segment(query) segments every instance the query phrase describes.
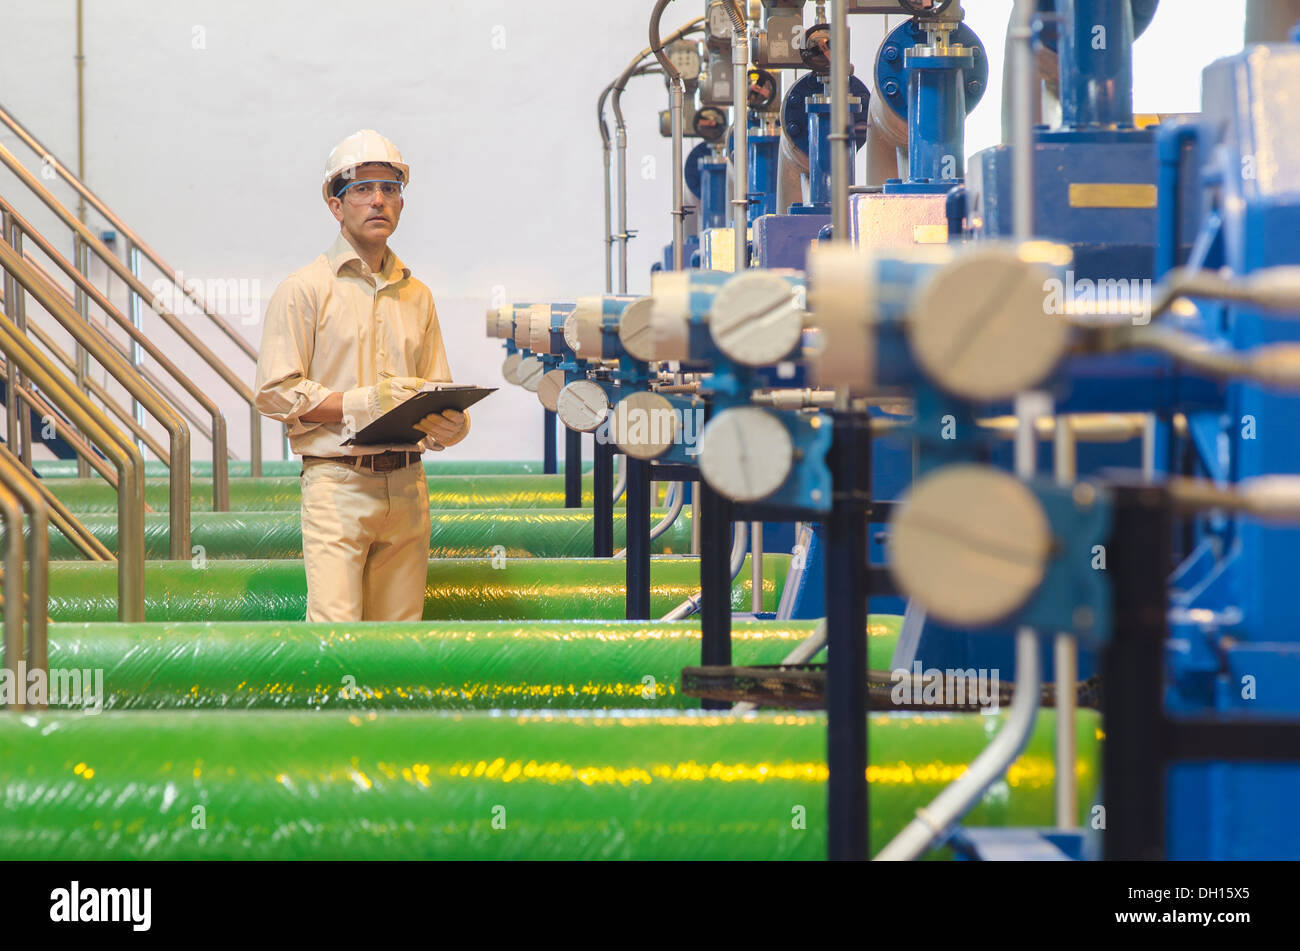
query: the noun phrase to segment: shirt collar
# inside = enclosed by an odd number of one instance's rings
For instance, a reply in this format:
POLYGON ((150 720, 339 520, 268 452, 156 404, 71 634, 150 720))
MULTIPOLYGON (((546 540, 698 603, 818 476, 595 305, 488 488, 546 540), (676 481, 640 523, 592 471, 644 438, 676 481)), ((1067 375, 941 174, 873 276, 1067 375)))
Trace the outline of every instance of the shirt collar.
MULTIPOLYGON (((332 273, 338 275, 344 266, 351 262, 364 263, 357 252, 340 231, 335 241, 325 253, 332 273)), ((387 248, 379 277, 386 283, 392 283, 410 277, 410 271, 396 255, 391 248, 387 248)))

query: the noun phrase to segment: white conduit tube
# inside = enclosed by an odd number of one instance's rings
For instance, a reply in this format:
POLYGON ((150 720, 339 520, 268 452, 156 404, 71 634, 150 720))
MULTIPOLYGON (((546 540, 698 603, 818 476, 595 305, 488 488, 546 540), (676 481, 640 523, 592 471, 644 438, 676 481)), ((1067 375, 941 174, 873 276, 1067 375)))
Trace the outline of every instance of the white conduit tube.
MULTIPOLYGON (((685 492, 681 483, 670 483, 666 493, 665 500, 668 510, 660 521, 651 528, 650 537, 651 541, 655 540, 667 531, 676 520, 683 509, 685 492)), ((613 555, 614 559, 626 557, 626 549, 621 549, 613 555)))
MULTIPOLYGON (((826 644, 826 620, 822 619, 812 633, 786 656, 781 663, 785 665, 803 664, 809 662, 826 644)), ((752 712, 758 707, 755 703, 743 701, 734 705, 729 712, 733 715, 742 715, 752 712)))
MULTIPOLYGON (((911 861, 920 858, 928 849, 946 840, 957 823, 983 796, 1022 752, 1032 732, 1040 702, 1041 682, 1038 634, 1032 627, 1022 627, 1017 631, 1015 649, 1016 671, 1015 689, 1008 717, 996 737, 976 758, 959 778, 949 785, 927 806, 916 809, 916 816, 875 858, 880 861, 911 861)), ((1050 400, 1038 392, 1017 396, 1016 407, 1021 423, 1015 450, 1017 475, 1023 478, 1033 473, 1037 439, 1035 425, 1037 416, 1052 412, 1050 400)))
MULTIPOLYGON (((735 522, 733 526, 733 546, 731 554, 730 571, 733 582, 740 573, 746 553, 748 542, 747 524, 743 522, 735 522)), ((664 621, 671 621, 682 620, 696 613, 700 607, 701 592, 697 592, 660 619, 664 621)))

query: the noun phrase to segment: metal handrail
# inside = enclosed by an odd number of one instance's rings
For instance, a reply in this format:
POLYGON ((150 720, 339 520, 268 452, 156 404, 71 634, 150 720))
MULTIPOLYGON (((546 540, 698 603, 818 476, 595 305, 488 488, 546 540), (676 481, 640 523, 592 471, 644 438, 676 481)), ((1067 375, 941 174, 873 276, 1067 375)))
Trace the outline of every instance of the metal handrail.
MULTIPOLYGON (((39 669, 48 675, 48 609, 49 575, 48 509, 43 496, 30 484, 36 480, 25 467, 0 456, 0 483, 8 493, 13 495, 27 512, 32 536, 21 540, 26 547, 27 607, 26 629, 28 672, 39 669)), ((19 520, 12 527, 22 537, 23 526, 20 512, 19 520)), ((6 653, 6 664, 14 655, 6 653)), ((6 586, 9 579, 6 568, 6 586)))
MULTIPOLYGON (((213 433, 208 423, 163 382, 149 366, 135 366, 137 372, 184 417, 194 430, 198 431, 210 443, 213 439, 213 433)), ((61 299, 75 307, 75 300, 32 255, 24 250, 24 260, 35 272, 56 288, 61 299)), ((107 323, 88 313, 85 320, 92 325, 110 345, 126 358, 130 358, 129 346, 111 336, 110 329, 107 323)), ((64 365, 75 369, 73 358, 59 348, 36 326, 29 328, 51 352, 56 354, 64 365)), ((134 340, 145 335, 139 331, 132 325, 128 325, 134 333, 130 334, 134 340)), ((228 459, 237 458, 227 445, 226 454, 228 459)), ((204 393, 204 405, 210 402, 204 393)), ((73 269, 78 277, 85 278, 73 269)), ((0 304, 4 301, 0 292, 0 304)), ((183 372, 176 368, 176 374, 183 372)), ((216 490, 214 486, 214 504, 216 490)), ((183 382, 188 382, 187 376, 183 382)))
MULTIPOLYGON (((213 511, 229 511, 229 486, 227 432, 225 416, 220 409, 189 376, 178 367, 138 328, 124 315, 65 258, 6 200, 0 195, 0 213, 7 216, 12 226, 31 239, 90 299, 184 389, 208 414, 211 420, 211 434, 213 461, 213 511)), ((101 331, 104 338, 115 344, 113 340, 101 331)), ((138 374, 139 368, 132 367, 138 374)))
POLYGON ((193 301, 195 305, 233 341, 248 358, 257 361, 257 352, 238 331, 218 315, 211 312, 204 301, 190 288, 177 284, 174 277, 177 272, 132 229, 70 171, 14 117, 0 105, 0 120, 29 148, 41 156, 43 162, 49 166, 93 208, 160 270, 167 279, 193 301))
MULTIPOLYGON (((92 252, 135 293, 154 304, 153 309, 160 319, 188 345, 248 406, 250 415, 250 475, 261 476, 261 414, 254 403, 254 395, 248 383, 236 374, 214 353, 172 312, 158 305, 154 294, 81 222, 4 146, 0 144, 0 161, 68 227, 88 250, 92 252)), ((8 118, 0 109, 0 119, 8 118)))
POLYGON ((0 444, 0 465, 6 463, 19 469, 28 484, 40 495, 48 510, 49 521, 84 555, 92 561, 117 561, 112 553, 50 489, 44 480, 35 476, 8 448, 0 444))
POLYGON ((125 622, 144 621, 144 571, 145 551, 144 528, 144 461, 138 449, 83 392, 62 375, 50 360, 4 315, 0 315, 0 352, 21 369, 114 464, 117 470, 118 518, 118 620, 125 622))
POLYGON ((118 487, 116 471, 91 443, 84 439, 67 420, 62 417, 58 410, 44 399, 41 395, 25 385, 15 384, 15 393, 30 409, 49 421, 58 436, 70 444, 81 460, 85 460, 116 492, 118 487))
MULTIPOLYGON (((105 387, 96 381, 88 378, 85 382, 87 392, 94 396, 152 452, 165 464, 169 465, 170 453, 154 436, 137 424, 132 413, 115 400, 105 387)), ((28 333, 40 343, 64 366, 75 372, 76 365, 74 358, 61 348, 46 331, 34 324, 28 324, 28 333)))
MULTIPOLYGON (((25 678, 18 678, 18 663, 24 659, 24 632, 22 604, 23 600, 22 583, 25 542, 23 535, 23 516, 16 496, 0 483, 0 519, 5 529, 3 593, 4 647, 4 666, 13 671, 12 678, 15 685, 21 684, 25 687, 25 678)), ((15 699, 12 708, 21 709, 23 705, 15 699)))
POLYGON ((187 560, 191 557, 190 544, 190 432, 185 420, 151 388, 127 361, 114 350, 34 273, 17 251, 6 242, 0 241, 0 266, 22 285, 120 385, 164 427, 169 437, 169 542, 171 559, 187 560))

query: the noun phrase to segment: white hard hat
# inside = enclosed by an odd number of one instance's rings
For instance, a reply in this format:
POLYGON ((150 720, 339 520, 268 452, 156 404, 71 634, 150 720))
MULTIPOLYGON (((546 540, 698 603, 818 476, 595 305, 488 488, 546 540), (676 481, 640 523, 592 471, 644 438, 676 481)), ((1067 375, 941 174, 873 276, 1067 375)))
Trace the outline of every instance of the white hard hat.
POLYGON ((400 175, 403 183, 409 183, 410 177, 409 166, 403 163, 400 152, 392 142, 374 130, 364 129, 345 137, 331 152, 327 160, 322 189, 323 198, 329 200, 331 182, 339 175, 355 167, 370 163, 380 163, 392 166, 400 175))

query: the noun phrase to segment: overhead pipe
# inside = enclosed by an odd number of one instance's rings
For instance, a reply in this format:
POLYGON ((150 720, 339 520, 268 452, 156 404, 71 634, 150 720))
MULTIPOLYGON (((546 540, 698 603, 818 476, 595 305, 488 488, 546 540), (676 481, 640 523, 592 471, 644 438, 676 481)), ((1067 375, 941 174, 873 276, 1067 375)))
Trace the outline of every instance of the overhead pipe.
MULTIPOLYGON (((613 294, 613 275, 612 271, 613 247, 615 240, 612 231, 612 201, 610 177, 611 167, 611 143, 609 131, 604 115, 605 105, 614 88, 616 80, 606 85, 598 99, 597 109, 598 125, 602 140, 602 157, 604 173, 604 230, 605 262, 605 293, 613 294)), ((642 66, 632 75, 636 76, 661 72, 661 69, 642 66)))

